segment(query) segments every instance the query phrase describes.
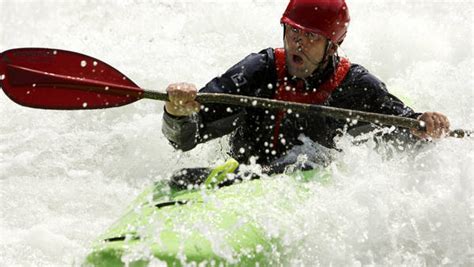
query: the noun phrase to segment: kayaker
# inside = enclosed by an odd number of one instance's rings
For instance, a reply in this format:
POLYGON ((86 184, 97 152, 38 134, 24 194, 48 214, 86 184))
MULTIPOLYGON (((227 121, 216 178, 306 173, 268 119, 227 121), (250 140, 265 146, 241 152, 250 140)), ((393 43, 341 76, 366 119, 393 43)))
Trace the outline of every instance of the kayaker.
MULTIPOLYGON (((346 58, 339 56, 337 52, 346 35, 350 20, 348 8, 344 0, 291 0, 281 19, 283 30, 284 48, 277 49, 269 48, 251 54, 225 72, 205 85, 199 92, 236 94, 337 107, 414 118, 424 122, 426 126, 426 132, 410 131, 419 138, 441 138, 449 129, 449 120, 445 115, 435 112, 416 113, 387 91, 385 84, 360 65, 352 63, 346 58)), ((217 104, 202 105, 195 101, 197 90, 196 85, 189 83, 173 83, 166 88, 170 101, 166 103, 163 118, 163 132, 175 148, 185 151, 192 149, 198 144, 232 133, 230 140, 230 155, 242 163, 247 163, 252 155, 260 165, 268 165, 284 155, 293 147, 301 144, 301 135, 308 137, 313 141, 329 148, 334 146, 334 137, 339 134, 367 124, 350 125, 346 122, 327 117, 288 111, 274 111, 257 108, 247 108, 217 104)), ((397 131, 409 133, 405 128, 397 131)))

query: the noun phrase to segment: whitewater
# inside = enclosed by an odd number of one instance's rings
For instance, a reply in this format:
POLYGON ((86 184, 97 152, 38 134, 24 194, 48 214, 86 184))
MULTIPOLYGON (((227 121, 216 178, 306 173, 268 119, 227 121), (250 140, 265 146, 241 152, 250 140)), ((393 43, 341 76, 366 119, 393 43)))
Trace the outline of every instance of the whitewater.
MULTIPOLYGON (((128 204, 147 186, 158 180, 167 179, 172 172, 183 167, 211 166, 224 162, 227 138, 210 141, 185 154, 174 150, 161 132, 162 102, 142 100, 124 107, 100 110, 60 111, 33 109, 16 105, 0 91, 0 266, 79 266, 90 250, 92 242, 123 213, 128 204)), ((295 214, 273 214, 270 209, 260 209, 254 216, 263 228, 281 238, 284 245, 281 257, 283 266, 357 266, 378 265, 435 266, 470 266, 474 264, 473 223, 474 140, 447 138, 427 144, 417 151, 401 152, 392 145, 377 145, 372 141, 356 146, 348 136, 337 141, 340 151, 332 165, 333 181, 330 185, 311 184, 312 197, 301 203, 295 214)), ((186 81, 201 86, 249 54, 266 48, 282 46, 282 29, 278 21, 288 1, 130 1, 24 1, 0 0, 0 51, 18 47, 47 47, 76 51, 101 59, 118 69, 142 87, 164 91, 168 83, 186 81)), ((392 93, 403 98, 417 111, 437 111, 448 115, 453 128, 474 129, 473 89, 474 39, 474 3, 470 1, 421 0, 417 1, 387 0, 380 1, 350 0, 351 24, 341 52, 353 62, 364 66, 385 82, 392 93)), ((288 187, 288 196, 269 192, 268 203, 283 197, 291 198, 294 188, 288 187)))

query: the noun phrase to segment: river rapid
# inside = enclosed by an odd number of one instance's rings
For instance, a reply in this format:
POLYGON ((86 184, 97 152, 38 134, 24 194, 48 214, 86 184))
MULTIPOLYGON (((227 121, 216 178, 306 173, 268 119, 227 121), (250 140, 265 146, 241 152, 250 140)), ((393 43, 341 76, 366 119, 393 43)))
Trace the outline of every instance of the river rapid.
MULTIPOLYGON (((216 165, 225 158, 226 138, 211 141, 187 153, 175 152, 161 132, 162 102, 142 100, 124 107, 100 110, 60 111, 34 109, 18 106, 0 92, 0 266, 80 266, 96 237, 120 216, 128 205, 143 188, 158 180, 167 179, 172 172, 183 167, 216 165)), ((343 137, 337 142, 341 150, 332 166, 334 180, 330 185, 311 184, 312 197, 300 204, 295 214, 274 214, 262 208, 255 216, 260 225, 283 240, 282 266, 355 266, 368 265, 447 266, 472 265, 474 260, 473 237, 474 140, 448 138, 427 144, 415 152, 398 152, 390 145, 375 146, 374 141, 355 146, 349 137, 343 137)), ((269 47, 282 47, 282 28, 278 23, 287 1, 110 1, 22 1, 0 0, 0 51, 18 47, 49 47, 75 51, 96 57, 114 66, 142 87, 163 91, 170 82, 186 81, 202 86, 250 53, 269 47)), ((449 116, 453 128, 474 129, 473 90, 474 5, 472 1, 450 1, 350 0, 351 24, 341 54, 362 65, 385 82, 390 91, 403 98, 417 111, 439 111, 449 116)), ((280 192, 269 192, 267 201, 271 203, 281 197, 280 192)))

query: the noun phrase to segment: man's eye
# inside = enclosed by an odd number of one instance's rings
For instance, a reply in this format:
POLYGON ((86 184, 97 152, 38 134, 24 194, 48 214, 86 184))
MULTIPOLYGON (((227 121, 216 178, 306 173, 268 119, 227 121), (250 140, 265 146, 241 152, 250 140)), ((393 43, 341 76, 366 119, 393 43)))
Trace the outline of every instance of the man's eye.
POLYGON ((312 41, 316 41, 320 40, 320 37, 322 37, 318 34, 312 33, 308 33, 307 37, 312 41))

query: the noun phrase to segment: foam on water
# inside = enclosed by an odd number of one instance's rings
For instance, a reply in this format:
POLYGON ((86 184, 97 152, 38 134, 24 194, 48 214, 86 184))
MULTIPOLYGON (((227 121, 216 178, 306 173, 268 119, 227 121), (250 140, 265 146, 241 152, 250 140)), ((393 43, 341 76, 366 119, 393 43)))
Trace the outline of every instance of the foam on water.
MULTIPOLYGON (((185 154, 174 152, 161 133, 162 103, 144 100, 124 107, 106 110, 62 112, 30 109, 13 104, 4 94, 0 95, 0 264, 8 266, 60 266, 80 263, 95 238, 122 213, 129 202, 147 185, 182 167, 211 165, 223 158, 225 141, 213 141, 185 154)), ((399 265, 472 265, 474 152, 473 141, 452 138, 434 142, 413 153, 377 153, 372 141, 355 147, 347 137, 338 141, 342 150, 333 166, 334 180, 331 185, 309 184, 313 194, 309 199, 293 203, 298 208, 295 214, 274 214, 270 205, 254 213, 255 220, 271 234, 281 237, 284 242, 281 260, 284 265, 399 265)), ((161 2, 105 1, 94 4, 89 1, 15 1, 0 0, 0 51, 20 46, 53 47, 85 53, 103 60, 121 71, 142 87, 162 89, 170 82, 189 81, 201 86, 248 54, 269 47, 282 46, 279 19, 287 1, 237 1, 202 2, 166 1, 161 2)), ((473 90, 473 5, 471 1, 353 1, 349 2, 352 21, 343 49, 352 62, 359 63, 384 80, 389 88, 410 99, 417 111, 432 110, 446 113, 454 127, 474 129, 473 90)), ((283 187, 267 194, 261 204, 295 200, 293 186, 283 187)), ((208 236, 218 244, 220 236, 208 236)), ((393 150, 389 145, 378 149, 393 150)), ((223 256, 228 252, 221 247, 223 256)))

